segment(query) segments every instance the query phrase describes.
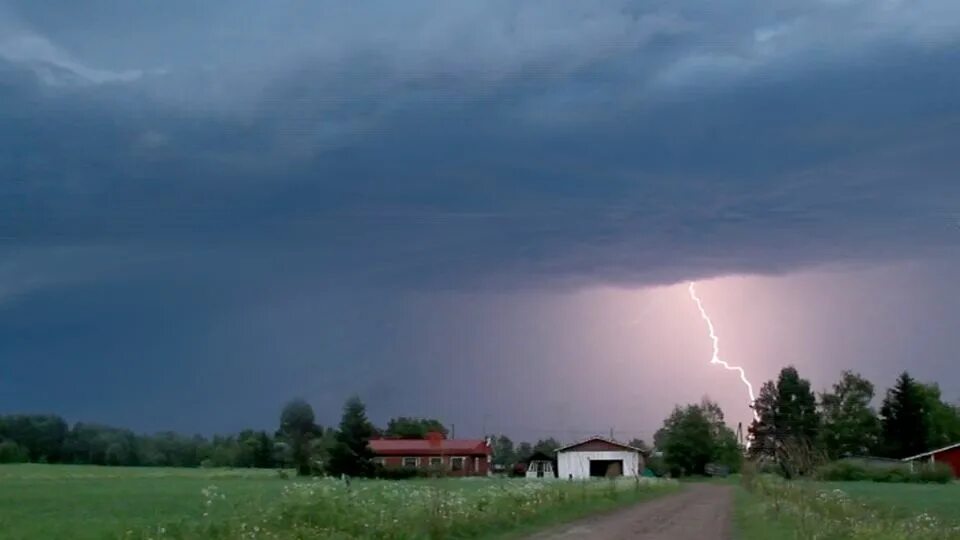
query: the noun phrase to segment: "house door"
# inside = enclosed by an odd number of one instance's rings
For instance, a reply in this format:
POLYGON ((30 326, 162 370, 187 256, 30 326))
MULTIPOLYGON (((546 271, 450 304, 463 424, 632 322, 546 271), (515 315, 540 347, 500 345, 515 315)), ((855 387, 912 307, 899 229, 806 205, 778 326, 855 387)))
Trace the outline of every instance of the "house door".
POLYGON ((536 474, 537 478, 542 478, 544 477, 545 467, 545 463, 542 461, 537 461, 536 464, 536 474))

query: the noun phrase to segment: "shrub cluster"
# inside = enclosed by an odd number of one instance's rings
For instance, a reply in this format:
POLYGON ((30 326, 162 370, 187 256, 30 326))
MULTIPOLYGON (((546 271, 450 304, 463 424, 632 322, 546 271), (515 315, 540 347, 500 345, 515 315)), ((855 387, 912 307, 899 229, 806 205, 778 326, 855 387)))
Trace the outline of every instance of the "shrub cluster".
POLYGON ((906 465, 898 465, 889 467, 873 466, 847 461, 837 461, 823 466, 818 469, 816 475, 818 479, 826 481, 870 481, 888 483, 935 483, 946 484, 953 480, 954 476, 950 467, 942 463, 918 465, 912 469, 906 465))

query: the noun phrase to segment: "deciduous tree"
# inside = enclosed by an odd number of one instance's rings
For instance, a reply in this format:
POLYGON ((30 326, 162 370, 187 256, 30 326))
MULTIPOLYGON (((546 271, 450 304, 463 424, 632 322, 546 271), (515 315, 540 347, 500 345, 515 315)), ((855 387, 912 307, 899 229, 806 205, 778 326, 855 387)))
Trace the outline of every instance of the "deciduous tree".
POLYGON ((677 407, 665 421, 663 426, 655 435, 657 448, 664 453, 664 462, 673 475, 705 474, 706 465, 711 463, 722 464, 734 469, 739 466, 740 457, 735 434, 723 421, 723 413, 715 403, 706 399, 700 404, 677 407))
POLYGON ((880 436, 880 422, 876 412, 870 404, 874 396, 874 387, 872 383, 856 373, 844 371, 839 381, 833 385, 832 391, 821 393, 820 405, 822 417, 822 424, 820 436, 823 447, 830 458, 835 459, 842 457, 858 455, 867 455, 878 448, 880 436))
POLYGON ((281 426, 280 430, 289 443, 292 459, 297 469, 298 475, 304 476, 311 474, 311 446, 310 441, 319 430, 315 423, 315 418, 313 409, 307 402, 301 399, 295 399, 288 403, 284 408, 281 414, 281 426))
POLYGON ((435 419, 404 417, 400 417, 392 418, 388 423, 384 435, 388 437, 392 437, 410 439, 425 439, 428 433, 433 432, 442 433, 445 437, 448 433, 448 430, 442 423, 435 419))

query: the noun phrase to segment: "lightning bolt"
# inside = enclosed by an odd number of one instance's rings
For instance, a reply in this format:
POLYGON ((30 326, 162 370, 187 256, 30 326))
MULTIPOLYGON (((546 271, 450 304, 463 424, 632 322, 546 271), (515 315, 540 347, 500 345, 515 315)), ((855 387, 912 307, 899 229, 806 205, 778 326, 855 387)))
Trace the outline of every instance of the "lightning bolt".
MULTIPOLYGON (((733 366, 722 360, 719 355, 719 339, 715 332, 713 324, 703 305, 702 301, 697 294, 695 286, 695 282, 690 282, 688 286, 689 294, 696 304, 702 318, 706 323, 709 331, 709 335, 712 342, 713 352, 710 364, 719 365, 728 370, 738 372, 741 380, 747 388, 750 400, 751 408, 756 401, 753 386, 747 377, 743 368, 738 366, 733 366)), ((758 419, 757 411, 753 411, 754 417, 758 419)))

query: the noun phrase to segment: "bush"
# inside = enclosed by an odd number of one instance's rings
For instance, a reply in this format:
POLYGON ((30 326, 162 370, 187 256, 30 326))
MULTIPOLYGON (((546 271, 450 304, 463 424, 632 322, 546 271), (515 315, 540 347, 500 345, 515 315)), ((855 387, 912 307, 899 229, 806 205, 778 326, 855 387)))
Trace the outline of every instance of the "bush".
POLYGON ((899 465, 891 467, 870 466, 863 464, 846 461, 838 461, 819 467, 816 473, 816 479, 824 481, 872 481, 880 483, 948 483, 953 480, 953 473, 951 468, 945 464, 939 463, 932 465, 917 465, 913 470, 907 465, 899 465))
POLYGON ((0 463, 26 463, 29 459, 27 450, 13 441, 4 441, 0 443, 0 463))
POLYGON ((394 468, 378 467, 374 473, 376 478, 391 480, 400 480, 416 478, 422 478, 430 476, 430 472, 424 470, 413 468, 394 468))
POLYGON ((668 476, 669 470, 662 457, 658 456, 651 456, 647 461, 646 466, 652 471, 655 476, 660 477, 668 476))
POLYGON ((949 465, 942 463, 935 463, 935 464, 922 467, 917 473, 918 481, 925 483, 932 483, 947 484, 954 480, 954 474, 952 469, 949 465))
POLYGON ((874 482, 887 483, 911 483, 916 481, 916 474, 907 466, 899 466, 886 469, 876 469, 872 471, 871 478, 874 482))
POLYGON ((824 465, 817 469, 815 476, 817 479, 825 481, 862 481, 872 479, 872 471, 865 466, 859 464, 843 461, 839 461, 824 465))

